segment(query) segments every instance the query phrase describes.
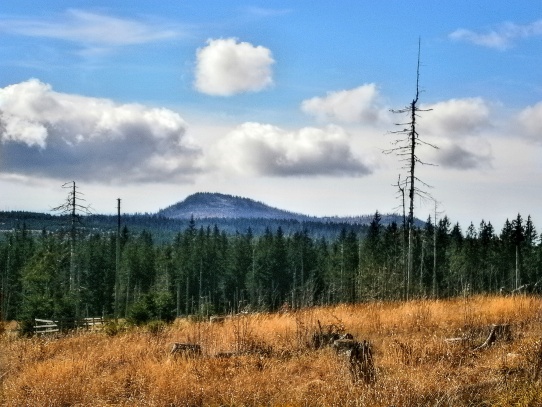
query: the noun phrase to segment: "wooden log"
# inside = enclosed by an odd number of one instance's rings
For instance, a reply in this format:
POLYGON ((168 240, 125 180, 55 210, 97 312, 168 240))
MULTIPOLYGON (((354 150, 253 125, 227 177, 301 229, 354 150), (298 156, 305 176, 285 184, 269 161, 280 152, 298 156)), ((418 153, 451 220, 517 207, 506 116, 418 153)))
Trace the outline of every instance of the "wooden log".
POLYGON ((466 337, 456 337, 452 338, 445 338, 444 341, 448 344, 452 345, 459 344, 463 344, 467 343, 469 339, 466 337))
POLYGON ((241 355, 237 352, 219 352, 215 354, 215 358, 224 359, 228 359, 234 357, 239 356, 241 355))
POLYGON ((174 356, 177 355, 181 355, 185 357, 192 357, 201 356, 202 354, 201 346, 199 344, 181 343, 173 343, 172 348, 170 354, 174 356))

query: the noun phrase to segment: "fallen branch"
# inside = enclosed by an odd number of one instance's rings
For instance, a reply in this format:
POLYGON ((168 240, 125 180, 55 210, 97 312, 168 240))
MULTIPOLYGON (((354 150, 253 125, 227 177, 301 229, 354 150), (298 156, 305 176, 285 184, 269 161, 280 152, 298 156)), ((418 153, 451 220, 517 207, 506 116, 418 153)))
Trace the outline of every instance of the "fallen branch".
POLYGON ((478 351, 486 349, 493 345, 498 339, 502 339, 508 342, 511 338, 510 324, 500 324, 502 325, 493 324, 490 332, 487 338, 484 343, 472 350, 474 351, 478 351))

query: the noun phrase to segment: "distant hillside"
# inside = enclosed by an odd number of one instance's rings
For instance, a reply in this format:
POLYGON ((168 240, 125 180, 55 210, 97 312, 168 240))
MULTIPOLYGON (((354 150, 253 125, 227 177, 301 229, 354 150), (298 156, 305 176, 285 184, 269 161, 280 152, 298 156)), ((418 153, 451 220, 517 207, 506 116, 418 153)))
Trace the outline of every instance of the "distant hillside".
MULTIPOLYGON (((151 232, 157 242, 170 242, 179 233, 187 228, 191 217, 194 216, 196 229, 211 229, 215 227, 228 234, 246 233, 249 229, 254 236, 263 235, 267 230, 276 231, 280 226, 285 236, 304 231, 314 238, 323 238, 334 239, 343 231, 352 231, 363 235, 375 214, 361 216, 345 217, 314 217, 278 209, 251 199, 216 193, 196 193, 177 203, 154 214, 122 214, 121 223, 133 233, 138 233, 144 230, 151 232)), ((70 221, 68 216, 19 211, 5 212, 0 211, 0 240, 5 233, 23 226, 36 234, 46 231, 52 232, 60 230, 67 230, 70 226, 70 221)), ((115 232, 117 225, 117 216, 95 214, 82 217, 82 223, 77 227, 94 232, 115 232)), ((387 225, 395 221, 399 226, 402 222, 401 216, 381 214, 381 225, 387 225)), ((424 223, 416 220, 417 227, 423 227, 424 223)))
MULTIPOLYGON (((294 220, 300 222, 317 222, 366 225, 370 223, 375 214, 344 217, 335 216, 325 217, 314 217, 275 208, 251 199, 217 193, 203 193, 199 192, 189 196, 184 200, 159 211, 158 216, 174 219, 189 219, 193 216, 196 219, 253 219, 294 220)), ((381 224, 386 225, 395 221, 398 225, 402 223, 402 218, 395 214, 381 214, 381 224)), ((417 220, 418 225, 424 223, 417 220)))
POLYGON ((189 196, 184 200, 159 211, 157 215, 174 219, 190 219, 192 216, 197 219, 214 218, 230 218, 292 220, 303 221, 314 219, 306 215, 299 214, 271 207, 265 204, 251 199, 217 193, 196 193, 189 196))

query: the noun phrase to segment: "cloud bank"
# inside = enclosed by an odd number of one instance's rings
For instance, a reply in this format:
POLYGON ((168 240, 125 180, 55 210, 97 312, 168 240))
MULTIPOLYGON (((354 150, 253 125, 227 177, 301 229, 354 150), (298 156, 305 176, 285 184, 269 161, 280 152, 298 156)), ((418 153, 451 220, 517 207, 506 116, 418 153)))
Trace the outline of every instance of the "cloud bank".
POLYGON ((93 98, 54 92, 50 86, 34 79, 0 89, 0 172, 59 179, 74 179, 109 183, 180 182, 189 181, 191 176, 198 171, 199 149, 185 142, 186 123, 176 112, 161 108, 152 108, 137 104, 117 104, 109 100, 93 98))
POLYGON ((466 29, 461 28, 449 34, 449 38, 453 40, 468 42, 477 45, 502 50, 510 48, 516 40, 542 35, 542 20, 538 20, 532 23, 523 25, 511 23, 505 23, 490 31, 485 33, 479 33, 466 29))
POLYGON ((374 124, 380 120, 385 111, 379 104, 379 95, 378 90, 375 84, 365 84, 354 89, 329 92, 325 97, 316 97, 302 101, 301 108, 305 113, 313 116, 322 121, 350 123, 361 123, 374 124))
POLYGON ((200 92, 211 95, 222 96, 231 96, 235 94, 247 92, 258 92, 272 85, 272 66, 275 62, 269 49, 262 46, 255 46, 247 42, 240 42, 232 37, 227 39, 209 39, 206 46, 197 50, 195 74, 195 88, 200 92))
POLYGON ((241 125, 229 133, 217 144, 212 156, 212 162, 220 168, 242 174, 266 176, 359 176, 371 174, 371 168, 353 155, 349 145, 349 136, 342 128, 335 126, 329 126, 323 129, 309 127, 294 131, 288 131, 272 125, 249 122, 241 125))

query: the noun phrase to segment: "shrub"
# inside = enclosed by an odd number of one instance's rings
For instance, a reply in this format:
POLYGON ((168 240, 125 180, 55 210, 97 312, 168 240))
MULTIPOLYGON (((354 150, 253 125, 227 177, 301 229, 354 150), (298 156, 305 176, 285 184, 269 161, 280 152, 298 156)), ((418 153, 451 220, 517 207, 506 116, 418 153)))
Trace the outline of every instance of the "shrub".
POLYGON ((113 320, 110 320, 105 323, 104 328, 104 332, 109 336, 115 336, 121 332, 125 330, 125 325, 121 323, 117 322, 113 320))
POLYGON ((158 335, 163 332, 164 332, 166 325, 167 324, 163 321, 157 320, 152 320, 154 321, 150 321, 147 325, 147 330, 153 335, 158 335))
POLYGON ((175 318, 173 299, 169 293, 160 292, 158 293, 149 293, 133 304, 128 315, 128 321, 135 325, 142 325, 147 323, 152 320, 165 321, 163 322, 171 323, 175 318))
POLYGON ((143 325, 148 322, 151 318, 151 310, 149 309, 149 305, 145 298, 141 299, 132 305, 129 312, 128 319, 127 317, 129 323, 138 326, 143 325))
POLYGON ((26 318, 19 321, 19 334, 24 337, 28 337, 32 336, 34 331, 33 326, 34 324, 33 319, 31 319, 26 318))

